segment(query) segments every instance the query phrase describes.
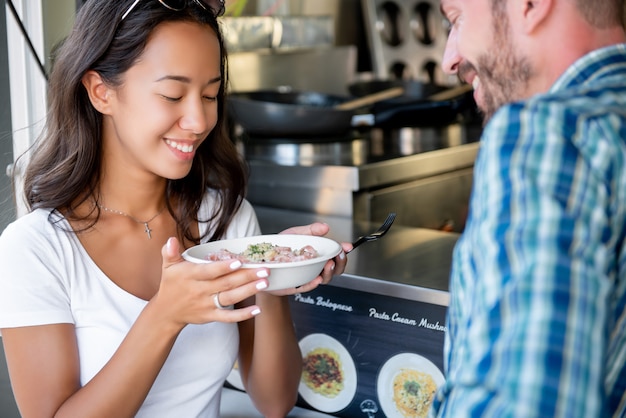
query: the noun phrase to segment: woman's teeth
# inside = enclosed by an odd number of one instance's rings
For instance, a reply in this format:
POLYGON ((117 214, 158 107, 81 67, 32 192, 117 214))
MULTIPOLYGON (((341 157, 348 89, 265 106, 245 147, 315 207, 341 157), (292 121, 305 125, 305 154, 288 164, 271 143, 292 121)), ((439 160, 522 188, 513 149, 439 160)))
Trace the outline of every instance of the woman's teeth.
POLYGON ((180 144, 175 141, 174 141, 167 139, 165 142, 170 146, 180 151, 185 153, 189 153, 193 152, 193 145, 190 145, 180 144))

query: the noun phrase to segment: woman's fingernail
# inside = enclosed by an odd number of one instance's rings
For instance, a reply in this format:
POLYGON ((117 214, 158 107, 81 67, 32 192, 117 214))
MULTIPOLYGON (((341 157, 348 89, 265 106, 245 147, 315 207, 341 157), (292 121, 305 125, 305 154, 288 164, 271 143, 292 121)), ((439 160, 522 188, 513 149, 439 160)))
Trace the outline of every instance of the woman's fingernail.
POLYGON ((267 271, 265 270, 261 270, 256 273, 257 277, 262 278, 267 278, 269 275, 267 271))
POLYGON ((258 315, 261 311, 259 308, 254 309, 251 313, 254 316, 258 315))
POLYGON ((237 260, 236 260, 230 264, 230 268, 234 270, 234 269, 238 269, 242 265, 241 261, 237 260))
POLYGON ((256 287, 258 290, 262 290, 268 287, 268 286, 267 282, 263 281, 256 283, 256 287))
POLYGON ((335 267, 335 263, 334 262, 331 266, 331 270, 334 271, 335 267))
POLYGON ((346 256, 344 252, 342 250, 340 254, 339 253, 339 257, 341 260, 345 259, 346 256))

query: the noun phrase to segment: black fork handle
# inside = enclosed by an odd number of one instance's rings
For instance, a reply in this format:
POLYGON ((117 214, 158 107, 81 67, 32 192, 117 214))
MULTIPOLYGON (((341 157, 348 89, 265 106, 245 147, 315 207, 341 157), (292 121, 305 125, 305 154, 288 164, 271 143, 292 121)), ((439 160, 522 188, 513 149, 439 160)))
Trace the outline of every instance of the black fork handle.
POLYGON ((376 232, 366 235, 360 237, 352 243, 353 249, 345 253, 347 254, 352 251, 360 245, 365 242, 374 241, 380 238, 387 233, 393 223, 395 219, 395 213, 391 213, 385 221, 379 228, 376 232), (394 216, 390 219, 391 214, 394 216))
POLYGON ((353 249, 346 253, 346 254, 350 252, 363 243, 371 241, 374 241, 380 238, 380 236, 367 235, 369 236, 364 236, 360 237, 354 242, 352 243, 353 249))
POLYGON ((352 251, 358 247, 358 246, 367 241, 365 237, 361 237, 352 243, 353 249, 347 252, 346 253, 346 254, 350 253, 352 251))

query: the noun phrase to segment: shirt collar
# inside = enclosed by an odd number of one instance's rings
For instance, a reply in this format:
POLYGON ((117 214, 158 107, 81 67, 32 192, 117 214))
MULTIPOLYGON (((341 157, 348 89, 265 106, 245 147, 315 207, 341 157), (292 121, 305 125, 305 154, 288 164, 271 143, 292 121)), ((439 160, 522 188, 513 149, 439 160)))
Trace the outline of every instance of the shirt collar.
POLYGON ((551 88, 549 92, 554 92, 585 83, 592 80, 607 76, 617 71, 623 76, 626 72, 626 44, 618 44, 592 51, 579 59, 563 73, 551 88))

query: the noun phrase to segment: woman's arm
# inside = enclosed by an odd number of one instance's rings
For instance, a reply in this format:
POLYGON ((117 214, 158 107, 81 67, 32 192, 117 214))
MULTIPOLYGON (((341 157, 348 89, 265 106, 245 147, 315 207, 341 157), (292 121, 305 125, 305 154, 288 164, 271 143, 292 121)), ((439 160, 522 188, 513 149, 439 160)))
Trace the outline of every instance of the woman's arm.
POLYGON ((292 322, 288 299, 284 297, 261 292, 256 297, 256 303, 261 309, 261 314, 254 319, 239 323, 240 339, 240 352, 239 359, 241 376, 247 391, 256 407, 265 418, 284 417, 293 408, 296 403, 302 363, 302 359, 292 322))
POLYGON ((79 375, 79 361, 75 330, 73 324, 59 324, 3 329, 2 335, 13 391, 22 417, 75 417, 79 416, 102 417, 133 417, 139 409, 167 356, 176 337, 177 331, 173 329, 167 331, 153 325, 164 323, 155 317, 152 307, 148 306, 109 362, 88 384, 81 389, 79 375))
MULTIPOLYGON (((288 289, 272 292, 261 292, 246 302, 248 304, 254 301, 261 310, 261 314, 252 320, 239 323, 240 337, 240 371, 246 390, 258 410, 267 418, 282 418, 295 406, 302 369, 302 357, 294 329, 287 295, 307 292, 322 284, 329 283, 333 276, 343 273, 347 260, 343 250, 340 255, 328 262, 319 276, 308 283, 296 289, 288 289)), ((329 227, 321 222, 305 226, 290 228, 285 233, 305 234, 322 236, 329 232, 329 227)), ((342 244, 344 251, 351 250, 351 244, 342 244)))
POLYGON ((258 291, 254 285, 259 281, 255 270, 241 269, 230 261, 207 264, 194 264, 182 261, 176 239, 172 245, 163 248, 164 263, 159 291, 145 307, 110 360, 84 387, 80 387, 79 357, 74 326, 70 324, 58 324, 2 329, 2 337, 13 389, 21 414, 24 418, 75 417, 133 417, 140 408, 170 352, 179 332, 189 323, 206 323, 214 321, 237 322, 252 318, 256 307, 251 306, 238 310, 219 310, 213 303, 212 295, 227 288, 235 289, 241 297, 249 298, 258 291))

